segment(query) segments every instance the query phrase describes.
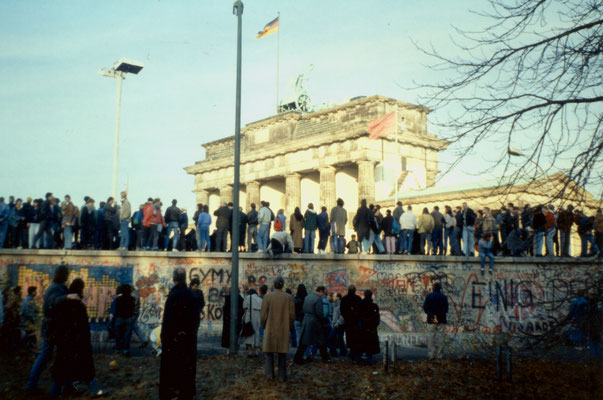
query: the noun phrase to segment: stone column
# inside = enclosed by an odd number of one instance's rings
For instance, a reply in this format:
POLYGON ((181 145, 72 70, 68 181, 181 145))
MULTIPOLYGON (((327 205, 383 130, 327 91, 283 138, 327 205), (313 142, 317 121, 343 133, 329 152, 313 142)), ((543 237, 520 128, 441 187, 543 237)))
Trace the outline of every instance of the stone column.
POLYGON ((220 200, 220 207, 224 201, 227 203, 232 202, 233 198, 233 187, 229 185, 227 185, 220 189, 220 194, 219 192, 220 200))
POLYGON ((331 166, 321 167, 319 171, 320 173, 320 204, 316 208, 317 212, 320 212, 319 209, 322 206, 326 206, 329 211, 335 204, 336 200, 335 175, 336 169, 331 166))
POLYGON ((246 182, 246 205, 245 212, 249 212, 252 203, 256 204, 256 210, 259 210, 260 206, 259 201, 260 203, 260 183, 256 181, 246 182))
POLYGON ((288 219, 292 213, 293 214, 295 207, 301 207, 301 175, 296 173, 291 174, 286 176, 285 180, 286 190, 286 197, 285 214, 288 219))
POLYGON ((359 206, 362 199, 366 199, 367 203, 374 202, 375 198, 375 162, 370 160, 363 160, 357 162, 358 166, 358 202, 359 206))
POLYGON ((197 204, 199 204, 208 205, 209 197, 209 192, 205 190, 196 190, 196 200, 197 204))

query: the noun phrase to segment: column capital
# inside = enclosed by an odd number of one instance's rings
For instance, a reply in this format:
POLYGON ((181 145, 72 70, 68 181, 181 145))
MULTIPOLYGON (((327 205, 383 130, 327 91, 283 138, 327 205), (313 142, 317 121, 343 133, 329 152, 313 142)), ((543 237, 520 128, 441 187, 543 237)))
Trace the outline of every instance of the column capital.
POLYGON ((291 172, 293 173, 290 173, 286 175, 285 174, 285 178, 301 178, 301 174, 300 174, 296 172, 291 172))
POLYGON ((361 163, 365 165, 370 164, 374 165, 375 164, 378 162, 375 160, 365 159, 361 159, 363 160, 357 160, 356 162, 357 164, 361 164, 361 163))
POLYGON ((323 166, 318 168, 320 172, 321 171, 336 171, 337 169, 337 168, 331 165, 326 165, 328 166, 323 166))

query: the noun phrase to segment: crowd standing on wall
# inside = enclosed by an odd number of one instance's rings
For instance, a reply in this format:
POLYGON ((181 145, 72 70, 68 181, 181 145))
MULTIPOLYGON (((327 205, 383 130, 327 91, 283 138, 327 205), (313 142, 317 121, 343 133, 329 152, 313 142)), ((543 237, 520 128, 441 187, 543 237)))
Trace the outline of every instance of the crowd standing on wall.
MULTIPOLYGON (((363 199, 352 221, 354 232, 346 243, 348 216, 343 199, 339 199, 329 212, 326 206, 321 206, 319 213, 310 202, 304 213, 297 207, 292 215, 286 216, 282 209, 275 214, 267 201, 260 201, 259 210, 254 203, 247 213, 239 208, 239 251, 264 252, 278 254, 285 252, 326 254, 327 250, 335 254, 397 254, 474 256, 478 254, 488 256, 491 263, 493 256, 569 256, 572 226, 576 226, 581 242, 581 257, 599 256, 603 245, 603 212, 599 208, 594 216, 588 216, 571 205, 557 209, 552 205, 525 206, 521 208, 510 203, 495 211, 487 207, 475 211, 465 202, 455 208, 445 204, 443 211, 436 205, 431 211, 427 208, 416 214, 410 205, 405 208, 399 201, 394 210, 381 211, 381 205, 368 204, 363 199)), ((122 192, 119 203, 111 197, 95 206, 95 200, 86 196, 81 207, 76 206, 67 194, 62 202, 49 193, 42 199, 22 201, 11 196, 7 205, 0 196, 0 248, 53 248, 99 250, 231 251, 227 245, 232 242, 233 204, 225 202, 211 214, 208 205, 198 204, 190 225, 187 210, 178 207, 175 199, 163 213, 161 199, 151 197, 136 209, 132 209, 126 192, 122 192), (215 217, 215 230, 209 233, 215 217)))

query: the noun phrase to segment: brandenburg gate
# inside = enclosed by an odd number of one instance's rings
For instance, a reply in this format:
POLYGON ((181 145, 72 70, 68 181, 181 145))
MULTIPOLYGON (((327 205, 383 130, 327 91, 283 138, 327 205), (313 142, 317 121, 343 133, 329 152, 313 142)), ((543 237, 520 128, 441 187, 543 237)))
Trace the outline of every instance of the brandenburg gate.
MULTIPOLYGON (((287 111, 246 125, 242 131, 241 144, 241 180, 240 203, 247 212, 252 202, 259 206, 260 200, 269 201, 273 212, 283 207, 288 218, 297 206, 303 211, 311 201, 317 211, 324 205, 330 211, 339 196, 344 199, 347 212, 355 212, 361 199, 374 202, 393 195, 396 178, 400 190, 428 188, 433 185, 438 168, 438 152, 445 149, 449 143, 427 132, 427 119, 430 109, 377 95, 355 99, 347 103, 316 112, 287 111), (374 140, 368 137, 368 122, 379 118, 397 109, 398 125, 398 150, 395 145, 394 134, 374 140)), ((203 144, 206 154, 205 159, 185 168, 186 172, 195 176, 194 192, 198 203, 208 204, 212 211, 222 202, 231 202, 233 191, 234 136, 203 144)))

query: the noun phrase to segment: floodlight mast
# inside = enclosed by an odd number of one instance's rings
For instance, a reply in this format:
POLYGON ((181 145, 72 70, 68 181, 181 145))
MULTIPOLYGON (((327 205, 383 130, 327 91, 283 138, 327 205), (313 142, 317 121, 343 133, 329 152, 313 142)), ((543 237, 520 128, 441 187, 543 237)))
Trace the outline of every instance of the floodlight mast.
POLYGON ((112 196, 117 201, 118 162, 119 152, 120 117, 122 87, 122 83, 126 73, 137 74, 143 69, 143 64, 138 62, 122 58, 114 64, 113 68, 102 68, 99 72, 100 75, 117 79, 116 102, 116 125, 114 147, 113 174, 112 187, 112 196))

